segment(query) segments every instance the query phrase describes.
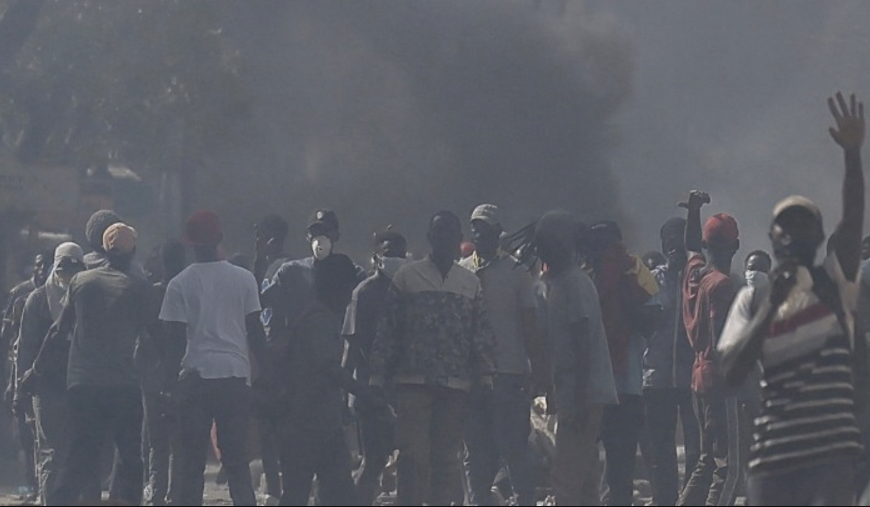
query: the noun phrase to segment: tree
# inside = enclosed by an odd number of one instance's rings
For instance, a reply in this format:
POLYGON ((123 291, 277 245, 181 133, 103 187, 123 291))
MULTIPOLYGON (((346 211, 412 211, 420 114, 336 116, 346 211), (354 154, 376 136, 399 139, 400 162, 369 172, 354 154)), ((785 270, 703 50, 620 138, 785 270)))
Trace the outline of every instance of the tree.
POLYGON ((0 88, 0 126, 5 144, 24 162, 43 160, 74 165, 89 165, 115 159, 138 169, 175 169, 208 151, 209 147, 222 142, 228 122, 246 112, 249 103, 239 79, 239 57, 219 25, 223 4, 204 0, 138 0, 119 2, 53 0, 44 5, 34 28, 7 74, 8 86, 0 88))

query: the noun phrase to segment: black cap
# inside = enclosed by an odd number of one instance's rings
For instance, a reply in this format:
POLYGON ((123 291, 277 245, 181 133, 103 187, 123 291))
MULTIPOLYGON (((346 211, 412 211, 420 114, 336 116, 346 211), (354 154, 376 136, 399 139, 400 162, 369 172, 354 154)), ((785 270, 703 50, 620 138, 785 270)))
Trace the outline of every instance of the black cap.
POLYGON ((323 227, 326 231, 339 232, 339 222, 337 216, 334 211, 326 209, 316 210, 309 222, 308 229, 310 232, 313 227, 323 227))

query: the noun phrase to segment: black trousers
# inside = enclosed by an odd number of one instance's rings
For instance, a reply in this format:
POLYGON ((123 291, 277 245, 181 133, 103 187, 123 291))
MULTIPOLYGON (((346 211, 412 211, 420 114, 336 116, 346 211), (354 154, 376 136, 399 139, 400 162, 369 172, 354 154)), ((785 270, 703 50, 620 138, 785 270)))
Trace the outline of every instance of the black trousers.
POLYGON ((322 505, 359 505, 355 486, 352 478, 350 456, 343 431, 339 425, 330 424, 321 428, 308 427, 304 428, 296 425, 292 419, 279 422, 279 430, 281 461, 283 476, 283 492, 280 504, 284 506, 304 506, 308 505, 313 480, 316 474, 319 485, 319 497, 322 505))
POLYGON ((700 455, 700 431, 694 409, 691 389, 657 388, 649 388, 644 391, 646 415, 646 427, 650 448, 650 472, 655 504, 661 506, 672 506, 676 504, 680 492, 688 481, 695 469, 700 455), (684 480, 680 484, 676 448, 676 432, 678 419, 681 423, 686 457, 684 480))
POLYGON ((606 500, 607 505, 623 506, 632 504, 633 496, 633 478, 640 433, 644 425, 644 405, 642 396, 620 394, 620 405, 609 406, 605 408, 601 426, 601 437, 606 456, 605 479, 609 488, 609 496, 606 500))
POLYGON ((226 471, 231 497, 234 505, 256 505, 247 453, 248 433, 252 415, 250 390, 245 378, 205 379, 195 376, 181 380, 179 384, 179 422, 180 448, 179 463, 181 468, 178 498, 181 505, 203 505, 204 474, 210 442, 210 433, 213 421, 217 428, 217 438, 223 467, 226 471))
POLYGON ((56 495, 57 505, 72 505, 78 502, 84 488, 92 477, 94 467, 100 463, 101 450, 108 437, 113 437, 117 453, 116 474, 115 478, 117 495, 114 499, 133 505, 140 505, 142 497, 142 487, 143 467, 141 447, 141 436, 143 417, 141 393, 137 388, 125 388, 78 386, 69 391, 70 448, 61 475, 56 495))

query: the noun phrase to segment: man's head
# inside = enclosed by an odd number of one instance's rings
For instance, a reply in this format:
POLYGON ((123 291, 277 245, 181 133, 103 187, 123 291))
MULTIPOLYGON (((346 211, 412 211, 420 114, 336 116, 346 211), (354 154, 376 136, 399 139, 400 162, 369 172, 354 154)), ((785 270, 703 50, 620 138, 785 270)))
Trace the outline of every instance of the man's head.
POLYGON ((732 259, 740 247, 738 224, 732 216, 726 213, 720 213, 710 217, 705 224, 703 230, 703 243, 711 263, 724 271, 730 271, 732 259))
POLYGON ((315 212, 309 222, 307 233, 307 239, 311 246, 313 255, 318 261, 327 258, 332 252, 334 243, 338 241, 340 236, 339 231, 339 223, 336 213, 330 210, 323 209, 315 212))
POLYGON ((200 210, 193 213, 186 222, 184 241, 195 248, 216 248, 223 240, 223 230, 221 221, 218 215, 214 212, 210 210, 200 210))
POLYGON ((764 250, 757 250, 752 252, 746 257, 745 264, 745 271, 754 271, 769 274, 772 268, 772 261, 770 256, 764 250))
POLYGON ((870 236, 868 236, 863 239, 862 244, 862 251, 861 256, 863 261, 870 260, 870 236))
POLYGON ((772 243, 774 256, 779 261, 790 259, 795 261, 809 268, 814 264, 817 251, 824 241, 825 237, 821 213, 818 207, 807 198, 799 196, 792 196, 780 202, 774 209, 774 218, 769 233, 772 243))
POLYGON ((462 231, 460 219, 453 213, 449 211, 440 211, 434 215, 430 220, 427 238, 430 244, 433 259, 441 261, 456 260, 460 257, 460 246, 462 242, 462 231))
POLYGON ((589 252, 592 257, 597 259, 602 257, 609 248, 623 241, 621 229, 617 223, 613 221, 602 221, 592 225, 589 231, 589 252))
POLYGON ((687 261, 685 242, 686 219, 675 217, 665 222, 660 230, 660 236, 663 254, 667 260, 668 267, 675 269, 682 269, 687 261))
POLYGON ((83 250, 78 244, 71 242, 61 243, 55 250, 54 255, 54 273, 60 286, 65 287, 74 276, 85 269, 83 260, 84 256, 83 250))
POLYGON ((379 257, 386 258, 406 258, 407 254, 407 241, 403 235, 389 228, 385 230, 375 233, 374 238, 374 254, 379 257))
POLYGON ((32 280, 37 288, 44 285, 51 271, 53 259, 53 253, 50 251, 41 251, 34 256, 32 270, 32 280))
POLYGON ((573 263, 578 244, 578 232, 581 228, 579 223, 568 211, 556 210, 544 214, 538 221, 535 228, 533 244, 538 257, 549 267, 550 271, 557 272, 562 271, 573 263))
POLYGON ((256 226, 256 230, 257 242, 266 245, 268 253, 277 255, 281 253, 288 234, 289 228, 288 223, 281 217, 275 214, 270 214, 259 221, 256 226))
POLYGON ((162 245, 161 250, 161 258, 163 270, 163 276, 165 283, 171 280, 176 276, 185 268, 186 260, 186 255, 184 246, 180 241, 174 240, 169 240, 162 245))
POLYGON ((131 227, 123 223, 115 223, 107 228, 103 236, 102 247, 106 254, 110 265, 114 268, 123 271, 129 269, 136 251, 137 239, 137 232, 131 227))
POLYGON ((104 233, 108 227, 116 223, 121 223, 122 219, 114 212, 110 210, 99 210, 90 217, 86 225, 85 232, 88 244, 93 251, 103 253, 102 241, 104 233))
POLYGON ((315 264, 314 272, 315 288, 318 299, 332 311, 336 313, 342 314, 351 300, 352 293, 357 283, 357 273, 353 262, 346 256, 342 254, 334 254, 315 264))
POLYGON ((476 252, 483 257, 487 258, 495 255, 499 248, 500 242, 500 236, 504 230, 501 224, 498 207, 491 204, 481 204, 474 209, 471 215, 470 221, 471 237, 475 247, 476 252))
POLYGON ((386 230, 374 234, 374 244, 373 263, 378 272, 392 279, 401 267, 406 263, 407 253, 407 243, 405 237, 388 227, 386 230))

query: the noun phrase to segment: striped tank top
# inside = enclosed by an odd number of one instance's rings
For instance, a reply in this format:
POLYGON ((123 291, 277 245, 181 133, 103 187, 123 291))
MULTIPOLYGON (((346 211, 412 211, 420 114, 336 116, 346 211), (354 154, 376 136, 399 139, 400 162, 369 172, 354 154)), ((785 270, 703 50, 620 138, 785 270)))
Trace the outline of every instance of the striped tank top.
POLYGON ((766 474, 782 472, 829 460, 858 455, 862 449, 854 409, 850 341, 832 309, 817 300, 805 308, 773 324, 764 346, 761 413, 755 422, 754 444, 751 449, 749 467, 752 474, 766 474))

